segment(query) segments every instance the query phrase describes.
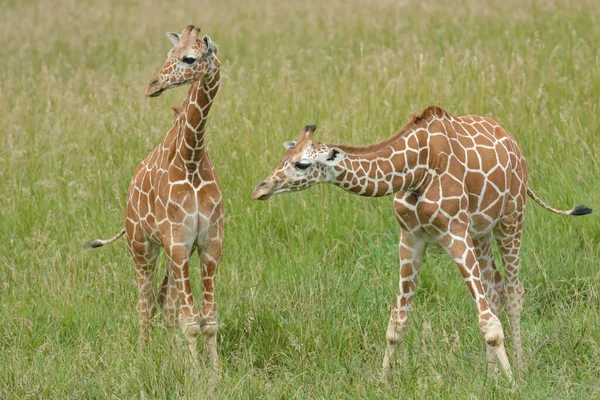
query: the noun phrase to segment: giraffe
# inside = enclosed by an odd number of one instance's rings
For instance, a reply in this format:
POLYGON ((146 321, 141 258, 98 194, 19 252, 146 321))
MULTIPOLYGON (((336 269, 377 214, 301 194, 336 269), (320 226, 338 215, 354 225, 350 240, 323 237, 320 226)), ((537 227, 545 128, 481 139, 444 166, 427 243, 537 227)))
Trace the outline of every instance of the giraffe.
POLYGON ((503 329, 499 319, 503 298, 512 328, 517 366, 522 366, 520 316, 523 309, 524 289, 519 279, 521 238, 527 194, 548 211, 564 215, 583 215, 592 212, 588 207, 579 206, 567 211, 557 210, 543 203, 527 185, 527 169, 522 150, 514 139, 493 119, 474 115, 454 116, 437 106, 430 106, 419 115, 413 115, 409 123, 394 135, 379 143, 363 147, 335 144, 313 143, 314 125, 307 125, 296 141, 285 142, 286 154, 277 168, 254 188, 253 199, 266 200, 275 194, 306 189, 319 183, 331 183, 356 195, 377 197, 394 194, 395 213, 401 229, 399 248, 400 268, 399 290, 386 333, 387 346, 383 362, 383 378, 387 383, 398 344, 404 340, 409 309, 416 291, 424 255, 428 245, 440 245, 456 264, 475 302, 480 331, 485 341, 487 365, 498 374, 498 364, 512 382, 512 371, 505 351, 503 329), (504 266, 504 282, 495 264, 492 254, 493 236, 498 244, 504 266))
POLYGON ((169 32, 167 36, 173 45, 162 68, 150 82, 145 92, 146 96, 154 97, 171 88, 191 83, 187 97, 180 106, 174 106, 174 123, 160 144, 137 166, 128 190, 124 229, 108 240, 96 240, 88 243, 88 247, 99 247, 112 242, 126 233, 127 245, 134 260, 139 297, 137 305, 141 343, 146 346, 150 339, 155 308, 152 288, 156 262, 161 246, 165 251, 168 264, 158 299, 161 306, 166 326, 173 332, 179 325, 185 336, 195 361, 197 339, 201 330, 206 336, 206 352, 213 366, 218 366, 216 339, 218 321, 215 297, 215 276, 222 253, 223 241, 223 205, 219 182, 205 145, 205 126, 211 106, 220 85, 220 64, 217 45, 207 36, 198 39, 199 28, 189 25, 180 34, 169 32), (197 248, 200 257, 203 295, 200 311, 194 302, 189 275, 189 259, 197 248))

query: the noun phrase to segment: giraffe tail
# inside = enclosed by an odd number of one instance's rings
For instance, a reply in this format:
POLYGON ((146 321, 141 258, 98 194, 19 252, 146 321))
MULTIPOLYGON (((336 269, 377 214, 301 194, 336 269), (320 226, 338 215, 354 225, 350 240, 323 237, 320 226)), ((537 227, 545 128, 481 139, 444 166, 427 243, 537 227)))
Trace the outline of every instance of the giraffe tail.
POLYGON ((108 239, 104 240, 99 239, 88 242, 86 245, 89 248, 97 248, 113 242, 121 237, 125 232, 125 228, 124 227, 121 231, 112 237, 108 239))
POLYGON ((578 205, 573 208, 569 210, 559 210, 552 207, 543 202, 535 193, 531 188, 527 187, 527 194, 537 203, 542 207, 547 210, 553 213, 561 215, 570 215, 577 216, 589 214, 592 212, 592 209, 586 206, 582 205, 578 205))

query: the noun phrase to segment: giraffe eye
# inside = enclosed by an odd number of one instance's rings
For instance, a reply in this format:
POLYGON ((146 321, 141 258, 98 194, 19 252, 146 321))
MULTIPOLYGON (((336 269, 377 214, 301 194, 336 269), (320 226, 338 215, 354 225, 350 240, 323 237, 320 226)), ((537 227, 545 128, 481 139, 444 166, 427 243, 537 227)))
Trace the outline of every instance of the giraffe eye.
POLYGON ((183 62, 189 65, 193 64, 196 60, 196 58, 192 57, 184 57, 183 59, 182 57, 182 62, 183 62))
POLYGON ((310 163, 302 162, 299 162, 295 163, 295 168, 299 169, 300 170, 305 170, 309 168, 311 164, 310 163))

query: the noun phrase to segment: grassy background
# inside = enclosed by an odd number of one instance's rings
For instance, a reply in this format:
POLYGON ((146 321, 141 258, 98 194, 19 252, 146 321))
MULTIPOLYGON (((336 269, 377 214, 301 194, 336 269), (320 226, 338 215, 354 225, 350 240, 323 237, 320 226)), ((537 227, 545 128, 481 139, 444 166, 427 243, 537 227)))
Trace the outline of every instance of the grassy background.
MULTIPOLYGON (((209 119, 208 144, 222 183, 227 212, 226 251, 216 284, 220 316, 219 352, 223 363, 223 379, 211 394, 218 398, 585 398, 600 398, 600 221, 598 213, 577 219, 555 216, 530 203, 525 229, 522 276, 527 298, 522 321, 526 368, 516 389, 487 376, 483 342, 479 336, 474 306, 455 267, 439 250, 430 248, 392 384, 385 388, 379 380, 387 320, 398 282, 397 229, 390 199, 363 199, 326 186, 260 203, 250 200, 251 189, 278 163, 284 152, 281 142, 294 139, 306 123, 318 124, 317 139, 365 145, 386 138, 429 104, 437 104, 458 115, 473 113, 495 117, 519 140, 529 161, 531 187, 548 203, 563 209, 582 203, 600 210, 600 4, 596 1, 468 1, 462 6, 449 6, 447 2, 345 1, 284 2, 263 0, 248 5, 230 1, 209 2, 73 1, 3 1, 0 10, 0 315, 0 398, 204 398, 209 385, 207 364, 196 374, 190 371, 183 344, 172 346, 159 316, 151 349, 139 352, 134 267, 122 240, 96 252, 83 249, 85 241, 114 234, 122 227, 127 185, 138 162, 159 142, 173 120, 169 105, 181 102, 187 89, 172 90, 156 100, 142 97, 145 85, 162 64, 170 45, 164 34, 194 22, 220 46, 222 85, 209 119)), ((199 294, 202 286, 195 278, 194 291, 199 294)))

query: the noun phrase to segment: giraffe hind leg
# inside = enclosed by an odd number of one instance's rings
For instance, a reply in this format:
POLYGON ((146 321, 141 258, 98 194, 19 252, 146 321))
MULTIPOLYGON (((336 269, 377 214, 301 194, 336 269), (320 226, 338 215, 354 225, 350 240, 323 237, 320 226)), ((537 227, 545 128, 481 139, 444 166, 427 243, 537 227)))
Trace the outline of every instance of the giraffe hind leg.
MULTIPOLYGON (((502 306, 503 288, 502 278, 495 264, 492 252, 492 240, 491 233, 481 238, 473 239, 473 243, 477 260, 479 264, 481 275, 481 280, 485 293, 486 298, 494 315, 499 318, 502 306)), ((499 373, 496 355, 492 346, 486 343, 486 356, 488 364, 488 369, 495 374, 499 373)))
POLYGON ((504 291, 505 289, 506 309, 511 327, 515 352, 516 362, 518 368, 523 369, 523 363, 520 320, 524 304, 524 288, 518 277, 520 266, 521 226, 520 220, 512 224, 505 224, 501 223, 499 228, 495 233, 497 244, 498 244, 504 267, 505 282, 504 291))
POLYGON ((491 346, 490 355, 495 355, 508 379, 512 382, 512 374, 509 362, 506 353, 504 343, 504 332, 499 318, 492 312, 492 308, 487 300, 481 279, 481 273, 475 252, 473 241, 464 228, 461 236, 459 235, 460 227, 452 230, 455 234, 452 236, 448 235, 442 239, 441 243, 456 264, 472 295, 478 312, 479 324, 480 330, 487 345, 491 346))
POLYGON ((168 330, 172 333, 176 330, 177 326, 178 315, 179 299, 176 286, 171 274, 169 273, 169 269, 167 268, 161 287, 158 301, 161 308, 164 320, 168 330))
POLYGON ((140 331, 140 344, 145 348, 149 343, 154 321, 154 315, 155 309, 153 287, 153 280, 156 261, 158 257, 159 247, 148 241, 138 242, 132 241, 128 243, 135 264, 136 278, 138 289, 138 301, 137 306, 139 327, 140 331))

